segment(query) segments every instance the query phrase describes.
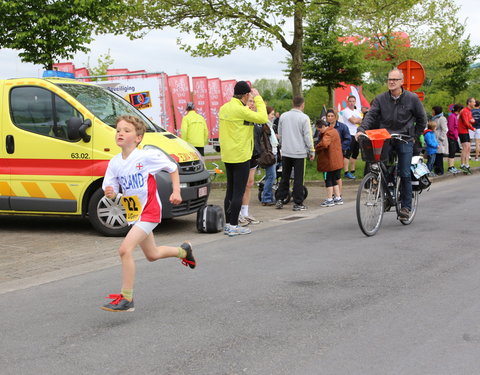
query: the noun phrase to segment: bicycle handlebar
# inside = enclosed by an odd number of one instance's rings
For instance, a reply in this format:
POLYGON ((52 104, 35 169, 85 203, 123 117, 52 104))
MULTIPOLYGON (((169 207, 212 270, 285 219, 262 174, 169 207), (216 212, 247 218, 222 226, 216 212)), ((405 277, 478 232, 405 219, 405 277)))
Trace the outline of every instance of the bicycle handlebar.
MULTIPOLYGON (((412 140, 412 137, 408 135, 395 133, 390 134, 390 137, 401 141, 407 143, 412 140)), ((370 139, 370 137, 365 133, 360 131, 359 136, 364 136, 370 139)))

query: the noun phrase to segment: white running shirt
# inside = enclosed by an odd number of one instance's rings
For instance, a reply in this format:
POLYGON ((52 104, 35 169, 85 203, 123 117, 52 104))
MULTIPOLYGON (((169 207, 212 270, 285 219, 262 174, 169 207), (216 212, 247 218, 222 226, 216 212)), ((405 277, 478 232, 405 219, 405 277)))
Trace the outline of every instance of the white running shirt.
POLYGON ((162 170, 172 173, 177 169, 177 165, 169 159, 165 154, 151 150, 144 150, 136 149, 124 160, 121 153, 113 157, 109 163, 102 186, 104 190, 108 186, 112 186, 117 195, 121 189, 123 195, 120 201, 126 210, 127 220, 131 225, 138 221, 161 223, 161 202, 158 194, 155 174, 162 170))

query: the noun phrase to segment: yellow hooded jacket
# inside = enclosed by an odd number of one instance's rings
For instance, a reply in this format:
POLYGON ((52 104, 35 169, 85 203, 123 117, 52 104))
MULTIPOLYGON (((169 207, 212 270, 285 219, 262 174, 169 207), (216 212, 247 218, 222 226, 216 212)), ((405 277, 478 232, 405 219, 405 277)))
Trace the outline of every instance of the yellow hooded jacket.
POLYGON ((259 94, 253 98, 258 112, 252 111, 237 98, 233 98, 221 107, 219 113, 219 137, 221 152, 221 160, 226 163, 242 163, 252 158, 254 137, 253 132, 253 123, 263 124, 268 122, 268 117, 265 103, 259 94))
POLYGON ((183 117, 181 125, 181 138, 192 145, 196 147, 204 147, 208 142, 208 130, 206 122, 203 116, 197 113, 193 110, 191 110, 183 117))

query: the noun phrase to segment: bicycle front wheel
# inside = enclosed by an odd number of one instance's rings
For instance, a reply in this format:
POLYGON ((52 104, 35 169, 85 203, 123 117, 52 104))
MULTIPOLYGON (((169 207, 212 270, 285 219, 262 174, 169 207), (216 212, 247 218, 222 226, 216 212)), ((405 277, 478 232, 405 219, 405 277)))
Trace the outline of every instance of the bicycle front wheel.
MULTIPOLYGON (((404 225, 408 225, 412 223, 414 219, 417 212, 418 201, 419 197, 419 192, 417 191, 412 191, 412 201, 411 205, 410 215, 408 219, 399 219, 400 222, 404 225)), ((397 217, 399 214, 401 206, 400 193, 400 178, 397 179, 396 194, 396 205, 397 217)))
POLYGON ((356 204, 356 213, 359 226, 362 232, 367 236, 372 236, 376 234, 380 227, 383 218, 384 208, 384 197, 383 188, 379 176, 373 173, 368 173, 361 182, 358 188, 356 204))

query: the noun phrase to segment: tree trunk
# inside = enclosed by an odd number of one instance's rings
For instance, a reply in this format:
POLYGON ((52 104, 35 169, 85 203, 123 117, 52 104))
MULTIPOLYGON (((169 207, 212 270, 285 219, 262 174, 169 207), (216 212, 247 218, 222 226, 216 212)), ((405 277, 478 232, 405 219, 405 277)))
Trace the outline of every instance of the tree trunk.
POLYGON ((328 102, 329 108, 333 108, 333 88, 329 86, 327 87, 328 95, 328 102))
POLYGON ((303 55, 303 37, 304 33, 303 28, 304 6, 303 1, 297 1, 294 16, 294 26, 293 41, 290 47, 291 47, 289 51, 292 57, 291 71, 288 76, 292 86, 293 96, 302 96, 302 77, 303 55))

